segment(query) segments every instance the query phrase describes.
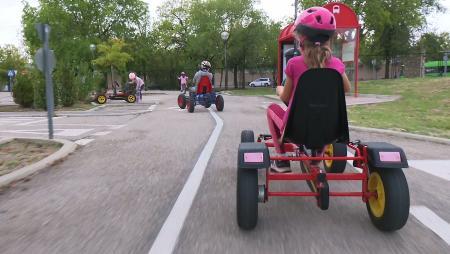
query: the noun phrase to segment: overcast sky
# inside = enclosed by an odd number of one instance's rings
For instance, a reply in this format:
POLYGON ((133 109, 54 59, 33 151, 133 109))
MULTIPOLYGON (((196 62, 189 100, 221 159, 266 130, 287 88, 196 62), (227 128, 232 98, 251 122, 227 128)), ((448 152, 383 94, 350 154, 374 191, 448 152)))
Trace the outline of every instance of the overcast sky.
MULTIPOLYGON (((0 45, 8 44, 21 45, 22 43, 21 28, 22 0, 0 0, 0 45)), ((277 21, 282 20, 293 15, 293 4, 294 0, 260 0, 258 7, 267 13, 270 18, 277 21)), ((441 3, 445 6, 447 10, 445 13, 433 14, 427 18, 429 24, 428 31, 446 32, 450 32, 450 0, 441 0, 441 3)), ((156 18, 156 10, 159 5, 166 0, 143 0, 149 4, 152 18, 156 18)), ((26 0, 31 4, 35 6, 37 5, 38 0, 26 0)))

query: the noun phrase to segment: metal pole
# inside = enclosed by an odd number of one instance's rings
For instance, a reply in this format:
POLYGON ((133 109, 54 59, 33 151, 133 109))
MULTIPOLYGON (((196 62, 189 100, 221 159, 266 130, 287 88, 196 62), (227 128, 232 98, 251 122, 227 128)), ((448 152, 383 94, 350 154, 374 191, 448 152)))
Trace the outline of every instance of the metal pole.
POLYGON ((294 3, 295 7, 294 5, 295 9, 294 20, 295 21, 297 17, 298 7, 298 0, 295 0, 294 3))
POLYGON ((444 59, 444 77, 448 76, 447 75, 447 70, 448 58, 448 54, 449 53, 445 52, 444 59))
POLYGON ((227 40, 225 40, 225 55, 224 60, 225 64, 224 62, 225 68, 225 90, 228 90, 228 77, 227 62, 227 40))
POLYGON ((9 77, 8 92, 11 92, 12 90, 12 78, 10 75, 9 77))
POLYGON ((44 60, 44 69, 46 85, 47 110, 48 119, 49 133, 49 139, 53 139, 53 119, 52 119, 54 111, 54 107, 53 88, 51 73, 49 58, 50 54, 49 45, 49 37, 50 29, 49 25, 45 24, 44 27, 44 52, 43 56, 44 60))

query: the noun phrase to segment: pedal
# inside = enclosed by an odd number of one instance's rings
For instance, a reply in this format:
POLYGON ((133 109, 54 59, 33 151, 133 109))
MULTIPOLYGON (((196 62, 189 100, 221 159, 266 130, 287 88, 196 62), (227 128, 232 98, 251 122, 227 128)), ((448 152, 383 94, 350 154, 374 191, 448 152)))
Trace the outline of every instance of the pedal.
POLYGON ((268 134, 260 134, 258 138, 259 139, 263 140, 267 140, 272 139, 272 135, 268 134))

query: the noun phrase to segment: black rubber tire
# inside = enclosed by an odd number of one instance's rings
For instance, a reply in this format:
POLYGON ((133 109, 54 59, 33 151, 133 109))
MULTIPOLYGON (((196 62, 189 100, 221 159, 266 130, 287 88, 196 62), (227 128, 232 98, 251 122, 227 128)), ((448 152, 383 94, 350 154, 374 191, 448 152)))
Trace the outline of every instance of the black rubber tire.
POLYGON ((381 231, 393 231, 401 229, 406 223, 409 217, 410 201, 409 190, 407 181, 403 172, 401 169, 393 169, 391 168, 387 169, 381 168, 383 169, 371 169, 371 173, 376 172, 380 175, 384 187, 385 199, 384 213, 379 217, 377 217, 373 214, 368 201, 366 205, 372 223, 381 231))
MULTIPOLYGON (((256 227, 258 216, 258 179, 257 170, 251 169, 244 169, 238 168, 237 183, 237 219, 239 227, 245 230, 250 230, 256 227)), ((243 130, 241 133, 241 143, 251 143, 255 141, 254 132, 251 130, 243 130)))
POLYGON ((195 97, 191 95, 190 95, 188 99, 187 108, 189 113, 193 113, 195 108, 195 97))
POLYGON ((329 187, 328 182, 324 182, 324 186, 322 188, 318 188, 318 192, 319 196, 317 198, 318 205, 321 210, 327 210, 329 207, 329 187))
POLYGON ((186 100, 186 96, 184 94, 180 94, 177 99, 178 105, 181 109, 185 109, 186 107, 187 102, 186 100))
POLYGON ((240 228, 246 230, 250 230, 256 227, 258 216, 258 179, 257 170, 253 169, 246 169, 238 168, 237 181, 237 221, 240 228))
POLYGON ((221 95, 217 95, 215 101, 215 103, 217 111, 221 111, 219 112, 223 111, 224 107, 224 100, 222 96, 221 95))
POLYGON ((251 130, 243 130, 241 133, 241 143, 251 143, 255 142, 254 132, 251 130))
MULTIPOLYGON (((323 165, 326 172, 329 173, 342 173, 344 172, 346 167, 347 161, 343 160, 344 161, 333 160, 335 161, 331 161, 331 166, 327 166, 325 162, 326 161, 323 161, 323 165)), ((333 143, 333 157, 346 157, 347 155, 347 145, 342 143, 333 143)), ((324 156, 326 156, 325 153, 324 156)))

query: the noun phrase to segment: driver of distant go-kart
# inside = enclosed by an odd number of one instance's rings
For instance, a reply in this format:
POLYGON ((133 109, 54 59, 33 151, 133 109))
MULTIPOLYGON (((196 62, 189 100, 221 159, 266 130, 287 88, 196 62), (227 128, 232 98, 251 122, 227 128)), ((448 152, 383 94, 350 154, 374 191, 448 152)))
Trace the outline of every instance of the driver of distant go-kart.
POLYGON ((204 77, 208 77, 211 84, 212 86, 212 82, 213 76, 211 72, 210 73, 211 65, 209 61, 202 61, 200 66, 200 70, 194 75, 193 80, 194 87, 191 88, 191 91, 195 92, 197 91, 197 87, 199 84, 203 76, 204 77))
POLYGON ((129 73, 129 78, 131 81, 131 83, 135 83, 136 85, 136 94, 137 102, 141 102, 142 100, 142 90, 144 87, 144 81, 140 78, 133 72, 129 73))

